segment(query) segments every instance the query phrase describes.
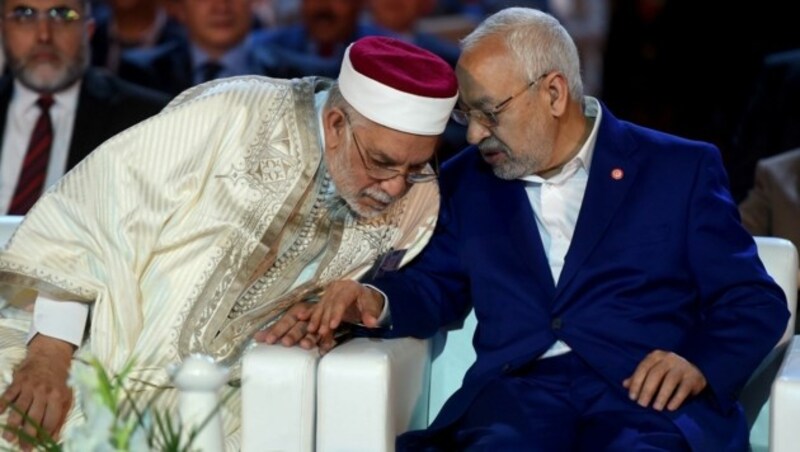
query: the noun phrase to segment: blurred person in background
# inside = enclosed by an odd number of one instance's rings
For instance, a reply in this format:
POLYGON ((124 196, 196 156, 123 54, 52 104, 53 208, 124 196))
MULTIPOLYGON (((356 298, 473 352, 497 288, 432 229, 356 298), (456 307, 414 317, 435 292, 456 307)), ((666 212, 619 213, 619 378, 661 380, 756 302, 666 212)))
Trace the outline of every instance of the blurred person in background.
MULTIPOLYGON (((800 251, 800 147, 758 161, 754 173, 754 185, 739 206, 743 226, 753 235, 781 237, 790 240, 800 251)), ((795 331, 800 333, 800 320, 796 320, 795 331)), ((800 285, 800 271, 798 271, 798 285, 800 285)))
POLYGON ((368 0, 367 4, 369 16, 373 24, 392 32, 398 37, 413 43, 438 55, 455 67, 460 52, 456 43, 445 40, 433 34, 420 31, 418 27, 419 20, 432 12, 435 4, 435 0, 368 0))
POLYGON ((284 64, 285 59, 271 51, 271 47, 255 43, 253 25, 255 19, 251 0, 170 0, 176 18, 185 28, 186 38, 173 41, 151 49, 129 51, 123 56, 119 73, 121 77, 139 84, 174 95, 194 85, 219 78, 249 74, 266 75, 285 78, 300 75, 276 69, 280 64, 284 64))
POLYGON ((176 40, 183 39, 183 29, 181 25, 171 18, 163 6, 163 0, 107 0, 104 4, 106 10, 104 14, 96 14, 96 29, 91 40, 92 56, 92 65, 105 68, 114 73, 118 71, 121 55, 124 51, 137 48, 150 48, 176 40))
POLYGON ((360 19, 364 10, 365 0, 301 0, 300 9, 300 23, 275 29, 259 38, 259 46, 271 46, 288 52, 282 56, 290 59, 283 71, 299 71, 306 75, 314 75, 335 76, 347 45, 361 37, 373 35, 391 35, 390 31, 371 25, 361 24, 360 19))
POLYGON ((2 139, 2 153, 0 157, 0 213, 24 215, 45 189, 53 184, 67 171, 76 165, 106 139, 156 113, 168 102, 167 96, 128 83, 103 71, 89 66, 89 41, 94 30, 89 2, 81 0, 3 0, 2 5, 2 31, 3 53, 8 65, 9 73, 0 78, 0 135, 2 139))

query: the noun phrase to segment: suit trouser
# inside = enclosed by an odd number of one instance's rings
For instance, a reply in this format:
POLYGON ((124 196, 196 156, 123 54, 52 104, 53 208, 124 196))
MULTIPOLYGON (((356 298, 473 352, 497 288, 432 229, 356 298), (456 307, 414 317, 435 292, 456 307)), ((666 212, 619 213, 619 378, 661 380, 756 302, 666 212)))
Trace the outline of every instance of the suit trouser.
POLYGON ((483 388, 464 415, 454 424, 442 430, 419 436, 399 437, 397 450, 552 451, 678 451, 689 450, 689 446, 678 429, 667 416, 650 408, 644 408, 629 399, 621 388, 614 388, 574 353, 567 354, 536 361, 514 373, 497 378, 483 388))

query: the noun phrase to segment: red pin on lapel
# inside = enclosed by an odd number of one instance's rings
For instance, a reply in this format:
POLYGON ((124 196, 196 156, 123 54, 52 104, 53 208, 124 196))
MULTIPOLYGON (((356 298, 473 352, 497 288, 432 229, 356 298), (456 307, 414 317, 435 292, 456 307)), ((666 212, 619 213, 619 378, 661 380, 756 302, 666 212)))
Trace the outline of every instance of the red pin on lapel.
POLYGON ((620 180, 624 177, 624 173, 622 169, 618 168, 614 168, 611 172, 611 178, 615 180, 620 180))

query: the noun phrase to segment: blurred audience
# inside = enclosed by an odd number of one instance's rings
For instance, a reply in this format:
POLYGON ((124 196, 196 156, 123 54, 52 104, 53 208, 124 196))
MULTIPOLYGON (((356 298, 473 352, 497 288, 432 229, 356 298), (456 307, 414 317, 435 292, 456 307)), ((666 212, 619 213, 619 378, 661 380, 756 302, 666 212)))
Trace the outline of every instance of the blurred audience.
POLYGON ((346 46, 358 38, 370 35, 392 35, 389 31, 375 26, 358 23, 364 9, 364 0, 301 0, 300 9, 301 23, 279 28, 262 36, 259 45, 272 46, 273 52, 277 49, 288 52, 282 56, 286 58, 291 57, 291 67, 283 70, 300 71, 304 75, 319 75, 336 77, 346 46))
POLYGON ((770 55, 766 58, 739 127, 734 136, 733 147, 726 161, 731 181, 731 187, 734 198, 739 202, 753 185, 756 165, 759 160, 794 148, 800 148, 800 110, 796 108, 800 101, 800 49, 770 55))
POLYGON ((276 8, 275 3, 280 3, 275 0, 251 0, 251 7, 253 11, 255 20, 260 27, 265 28, 271 28, 277 25, 278 18, 276 14, 276 8))
POLYGON ((368 10, 372 24, 392 32, 398 37, 413 43, 438 55, 455 67, 460 52, 457 44, 443 39, 433 34, 420 31, 417 27, 419 20, 432 12, 435 5, 435 0, 368 0, 368 10))
POLYGON ((2 137, 2 153, 0 157, 0 214, 25 214, 41 193, 104 141, 126 128, 158 112, 168 101, 167 96, 126 83, 102 70, 89 67, 89 43, 94 27, 88 0, 36 0, 34 9, 26 0, 3 0, 2 38, 4 54, 10 73, 0 78, 0 133, 2 137))
POLYGON ((178 40, 150 49, 129 51, 123 56, 118 74, 128 80, 174 95, 196 84, 218 78, 248 74, 256 74, 287 78, 298 75, 278 70, 277 66, 283 59, 271 51, 269 46, 255 44, 253 30, 254 14, 250 0, 171 0, 174 15, 185 28, 186 39, 178 40))
POLYGON ((603 63, 606 43, 610 25, 611 5, 609 0, 548 0, 548 7, 553 15, 557 17, 573 38, 578 49, 584 83, 584 92, 589 95, 600 96, 602 89, 603 63))
MULTIPOLYGON (((800 147, 758 161, 755 169, 754 186, 743 201, 738 205, 743 225, 753 235, 782 237, 789 240, 800 250, 800 147)), ((800 319, 796 325, 796 331, 800 333, 800 319)), ((798 271, 798 283, 800 283, 800 271, 798 271)))
POLYGON ((800 46, 800 35, 796 31, 796 16, 790 9, 792 3, 779 0, 763 0, 756 4, 729 2, 697 2, 674 0, 614 0, 605 57, 602 100, 622 118, 690 138, 714 143, 719 147, 728 170, 735 200, 740 201, 749 189, 756 159, 749 159, 750 163, 740 171, 731 171, 743 152, 762 152, 758 147, 734 142, 760 68, 766 55, 800 46), (769 24, 756 32, 749 32, 754 24, 769 24), (720 20, 723 9, 726 20, 720 20))
POLYGON ((94 14, 96 21, 96 29, 91 41, 92 51, 92 65, 104 67, 116 74, 119 66, 120 57, 123 51, 136 48, 150 48, 183 38, 183 29, 176 21, 169 16, 163 6, 161 0, 106 0, 105 5, 107 11, 103 14, 94 14))

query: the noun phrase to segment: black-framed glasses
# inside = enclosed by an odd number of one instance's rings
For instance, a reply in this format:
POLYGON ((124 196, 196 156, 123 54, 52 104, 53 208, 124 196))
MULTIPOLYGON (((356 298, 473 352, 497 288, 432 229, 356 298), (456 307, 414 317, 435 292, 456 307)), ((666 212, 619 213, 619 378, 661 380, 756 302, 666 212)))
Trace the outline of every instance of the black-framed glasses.
POLYGON ((347 123, 357 151, 368 176, 377 181, 386 181, 397 177, 402 176, 408 184, 413 184, 430 182, 436 180, 438 176, 438 161, 435 151, 433 158, 435 169, 432 170, 428 164, 424 169, 417 171, 410 171, 405 174, 400 170, 384 166, 377 162, 367 155, 361 146, 350 121, 348 116, 344 115, 345 119, 347 123))
POLYGON ((499 123, 498 115, 507 109, 513 100, 518 97, 540 81, 550 73, 546 72, 528 83, 521 89, 517 92, 496 105, 489 110, 471 109, 464 110, 456 108, 452 111, 451 116, 454 121, 465 126, 469 125, 470 116, 483 126, 489 128, 497 127, 499 123))
POLYGON ((54 7, 44 10, 40 10, 27 6, 18 6, 4 15, 5 20, 17 25, 24 26, 28 26, 35 25, 40 20, 46 20, 53 25, 60 26, 65 26, 78 23, 82 19, 82 15, 75 9, 65 6, 60 6, 54 7))

